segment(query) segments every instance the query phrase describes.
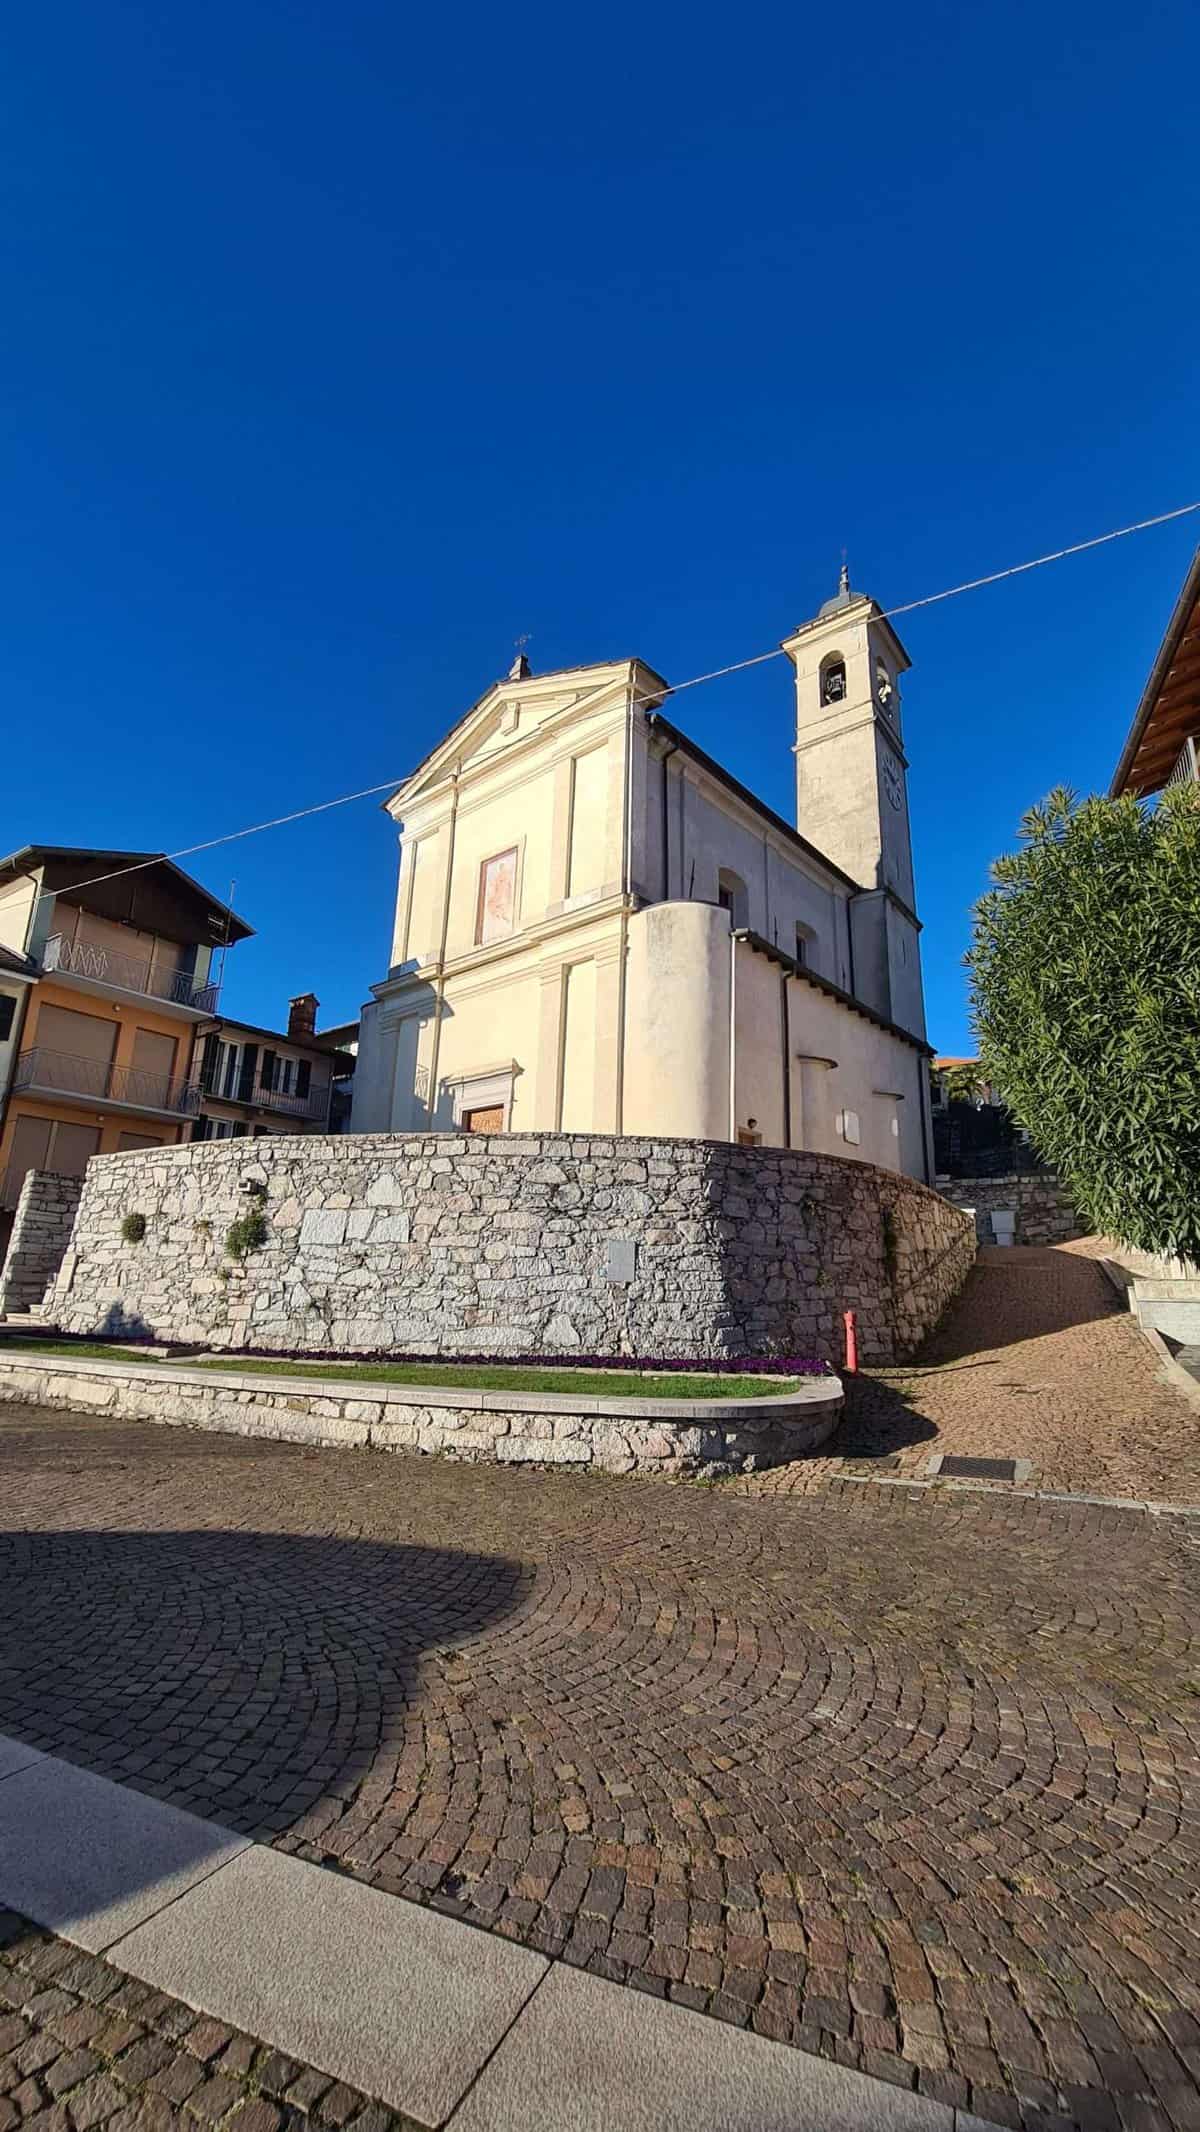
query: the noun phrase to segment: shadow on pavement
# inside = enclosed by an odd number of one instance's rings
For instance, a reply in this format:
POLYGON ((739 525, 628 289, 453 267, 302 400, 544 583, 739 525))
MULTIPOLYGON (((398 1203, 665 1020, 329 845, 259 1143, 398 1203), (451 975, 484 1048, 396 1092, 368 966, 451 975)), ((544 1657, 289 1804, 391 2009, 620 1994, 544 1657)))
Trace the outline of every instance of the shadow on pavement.
POLYGON ((815 1455, 852 1461, 883 1460, 916 1444, 932 1440, 939 1433, 935 1425, 919 1412, 904 1389, 868 1372, 843 1378, 846 1403, 842 1421, 834 1438, 815 1455))
POLYGON ((148 1533, 101 1531, 0 1532, 0 1733, 268 1842, 328 1799, 345 1805, 373 1769, 388 1789, 394 1782, 418 1667, 454 1659, 455 1648, 518 1605, 525 1589, 521 1564, 499 1556, 354 1539, 244 1531, 177 1530, 148 1533))

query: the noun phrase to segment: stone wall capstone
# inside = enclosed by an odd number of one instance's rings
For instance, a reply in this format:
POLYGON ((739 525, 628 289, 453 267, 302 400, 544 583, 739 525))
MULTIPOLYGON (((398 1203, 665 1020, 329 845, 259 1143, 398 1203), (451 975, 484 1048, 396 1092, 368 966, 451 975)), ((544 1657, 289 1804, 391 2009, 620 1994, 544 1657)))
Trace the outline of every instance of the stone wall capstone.
POLYGON ((843 1310, 856 1310, 862 1359, 889 1360, 911 1353, 961 1286, 975 1255, 972 1223, 927 1187, 860 1162, 801 1152, 694 1141, 602 1136, 429 1134, 280 1137, 195 1144, 92 1158, 72 1239, 45 1315, 72 1334, 146 1336, 223 1351, 640 1356, 809 1355, 841 1360, 843 1310), (239 1261, 226 1250, 229 1227, 253 1210, 262 1214, 266 1240, 239 1261), (123 1216, 136 1211, 147 1219, 142 1242, 122 1239, 123 1216))
POLYGON ((1047 1246, 1075 1240, 1088 1234, 1058 1179, 1049 1171, 940 1179, 939 1190, 956 1206, 974 1209, 979 1243, 991 1244, 994 1240, 990 1216, 995 1209, 1011 1209, 1015 1216, 1014 1242, 1018 1245, 1047 1246))
POLYGON ((68 1245, 82 1190, 82 1179, 29 1170, 24 1178, 7 1250, 0 1273, 0 1317, 10 1313, 30 1311, 40 1304, 56 1275, 68 1245))

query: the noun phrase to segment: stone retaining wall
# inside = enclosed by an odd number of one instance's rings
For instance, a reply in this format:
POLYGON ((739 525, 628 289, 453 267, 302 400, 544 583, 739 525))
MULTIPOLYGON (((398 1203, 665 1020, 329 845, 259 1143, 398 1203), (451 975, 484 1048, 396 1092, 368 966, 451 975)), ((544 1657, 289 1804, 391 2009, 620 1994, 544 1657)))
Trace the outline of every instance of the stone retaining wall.
POLYGON ((0 1401, 108 1415, 323 1446, 440 1453, 458 1461, 590 1467, 616 1474, 639 1472, 668 1477, 717 1478, 782 1464, 820 1446, 835 1432, 844 1402, 837 1377, 816 1379, 787 1394, 746 1401, 659 1401, 477 1392, 449 1387, 416 1387, 252 1375, 143 1364, 15 1356, 0 1348, 0 1401))
POLYGON ((284 1137, 206 1143, 97 1157, 90 1163, 75 1231, 45 1314, 70 1332, 106 1336, 136 1334, 223 1349, 283 1352, 586 1354, 647 1357, 793 1354, 841 1360, 843 1310, 856 1309, 864 1361, 909 1354, 956 1294, 975 1256, 970 1221, 923 1185, 859 1162, 812 1154, 684 1140, 453 1135, 284 1137), (248 1212, 262 1214, 266 1240, 239 1262, 227 1252, 229 1227, 248 1212), (121 1239, 123 1216, 143 1213, 147 1234, 135 1245, 121 1239))
POLYGON ((41 1303, 60 1266, 67 1249, 82 1190, 82 1179, 32 1171, 25 1175, 7 1250, 0 1272, 0 1315, 29 1311, 41 1303))
POLYGON ((1052 1173, 1018 1173, 995 1176, 939 1180, 939 1191, 956 1206, 974 1209, 979 1243, 991 1244, 994 1240, 990 1217, 994 1209, 1011 1209, 1016 1217, 1014 1240, 1017 1245, 1048 1246, 1077 1239, 1089 1233, 1085 1224, 1080 1221, 1063 1187, 1052 1173))

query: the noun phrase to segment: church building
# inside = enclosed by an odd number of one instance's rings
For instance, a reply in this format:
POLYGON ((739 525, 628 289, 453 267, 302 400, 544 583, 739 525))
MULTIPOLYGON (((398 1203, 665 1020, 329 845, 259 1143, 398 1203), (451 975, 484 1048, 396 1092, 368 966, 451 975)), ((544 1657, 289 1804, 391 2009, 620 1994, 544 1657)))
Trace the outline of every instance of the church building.
POLYGON ((907 654, 873 600, 850 589, 844 569, 839 592, 782 644, 795 673, 796 828, 693 743, 663 711, 670 686, 637 658, 534 675, 522 654, 386 803, 401 830, 401 862, 390 968, 362 1013, 352 1130, 625 1133, 776 1145, 855 1157, 932 1182, 928 1068, 900 701, 907 654))

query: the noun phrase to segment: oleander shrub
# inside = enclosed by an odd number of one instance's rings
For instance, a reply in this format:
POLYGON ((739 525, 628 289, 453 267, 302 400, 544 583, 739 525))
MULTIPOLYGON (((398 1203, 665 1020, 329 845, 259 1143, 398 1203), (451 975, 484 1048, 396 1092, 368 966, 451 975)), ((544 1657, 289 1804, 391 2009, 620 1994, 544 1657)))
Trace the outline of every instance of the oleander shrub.
POLYGON ((976 907, 968 964, 981 1065, 1094 1230, 1150 1253, 1200 1260, 1200 787, 1189 785, 1166 792, 1152 809, 1130 797, 1084 799, 1060 787, 1022 820, 1020 849, 995 861, 992 887, 976 907))

